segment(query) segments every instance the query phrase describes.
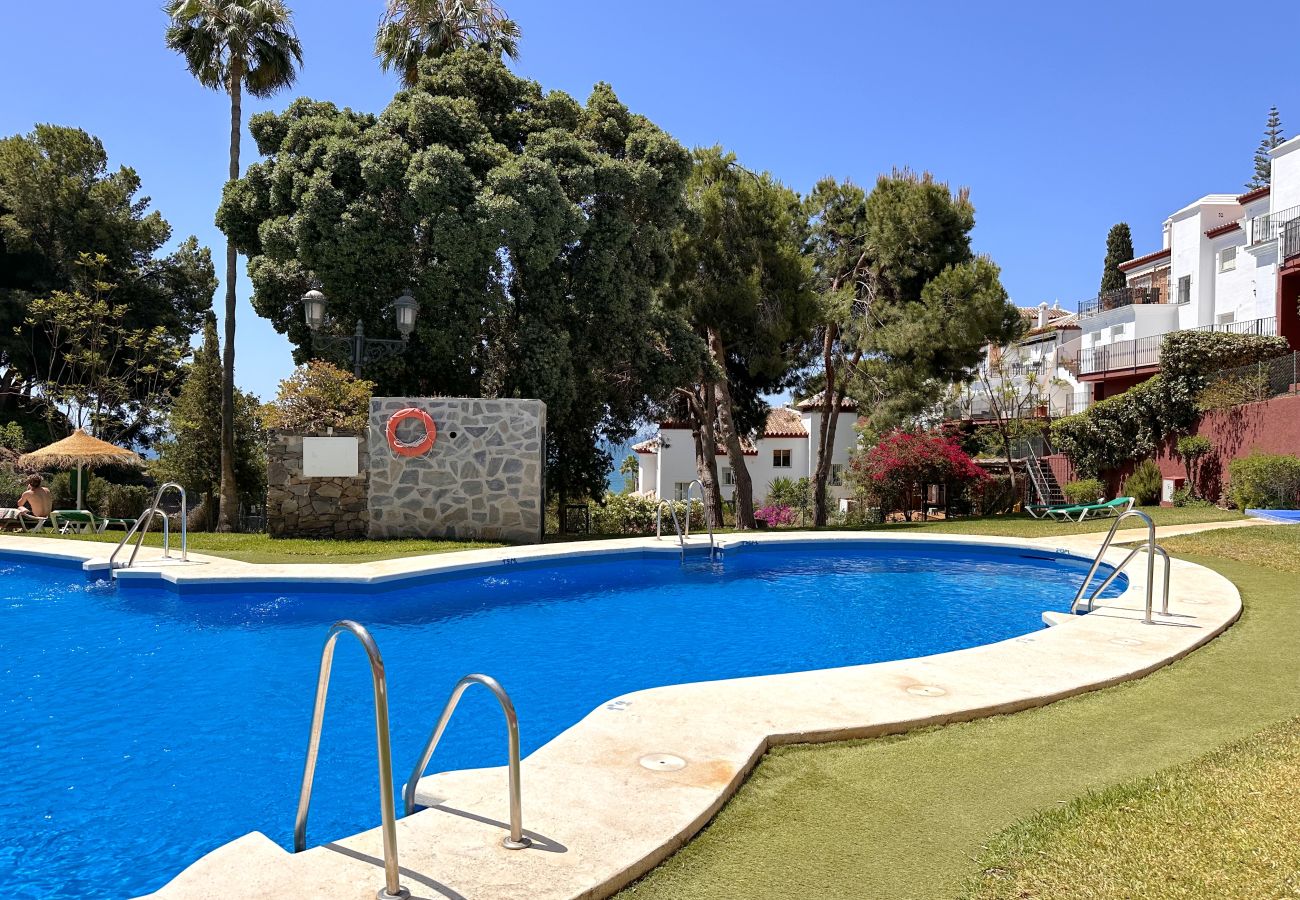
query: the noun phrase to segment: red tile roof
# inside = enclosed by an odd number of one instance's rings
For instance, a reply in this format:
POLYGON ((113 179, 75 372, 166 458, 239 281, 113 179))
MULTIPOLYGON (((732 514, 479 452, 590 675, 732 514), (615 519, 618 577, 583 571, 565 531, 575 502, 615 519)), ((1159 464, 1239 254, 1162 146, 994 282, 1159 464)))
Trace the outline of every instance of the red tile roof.
POLYGON ((1261 187, 1237 196, 1236 200, 1240 204, 1244 205, 1267 196, 1269 196, 1271 190, 1270 186, 1266 185, 1261 187))
POLYGON ((1127 271, 1158 260, 1164 257, 1168 257, 1172 254, 1170 248, 1163 249, 1119 264, 1118 268, 1122 271, 1127 271))
POLYGON ((1236 230, 1241 230, 1241 220, 1239 219, 1204 231, 1207 238, 1215 238, 1236 230))

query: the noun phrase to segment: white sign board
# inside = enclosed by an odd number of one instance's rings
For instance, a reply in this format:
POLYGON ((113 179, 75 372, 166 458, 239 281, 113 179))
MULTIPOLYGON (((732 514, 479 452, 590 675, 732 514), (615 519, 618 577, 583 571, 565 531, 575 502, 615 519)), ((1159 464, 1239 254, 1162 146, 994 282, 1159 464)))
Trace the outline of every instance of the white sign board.
POLYGON ((356 477, 359 473, 359 440, 355 437, 303 437, 303 477, 356 477))

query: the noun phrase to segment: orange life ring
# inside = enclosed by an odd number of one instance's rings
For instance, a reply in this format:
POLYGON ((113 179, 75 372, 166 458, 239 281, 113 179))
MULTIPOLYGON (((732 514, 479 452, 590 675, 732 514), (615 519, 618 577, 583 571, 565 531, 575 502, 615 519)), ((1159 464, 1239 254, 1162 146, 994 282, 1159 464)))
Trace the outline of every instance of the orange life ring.
POLYGON ((408 407, 395 412, 387 422, 386 431, 387 442, 394 452, 404 457, 413 457, 425 454, 434 446, 437 436, 437 428, 433 419, 423 410, 408 407), (413 444, 409 444, 398 439, 395 431, 402 421, 413 418, 422 421, 426 432, 423 439, 413 444))

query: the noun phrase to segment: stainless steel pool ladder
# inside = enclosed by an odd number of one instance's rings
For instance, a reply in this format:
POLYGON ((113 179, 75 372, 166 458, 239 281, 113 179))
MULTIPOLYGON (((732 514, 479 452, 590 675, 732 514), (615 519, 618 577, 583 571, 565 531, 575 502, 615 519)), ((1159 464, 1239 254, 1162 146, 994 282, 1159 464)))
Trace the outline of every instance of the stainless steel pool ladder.
POLYGON ((393 781, 386 681, 382 657, 374 640, 366 628, 355 621, 341 619, 331 627, 323 648, 318 677, 308 748, 294 829, 294 853, 301 852, 306 848, 306 829, 334 650, 339 635, 346 632, 356 637, 362 645, 368 657, 372 676, 378 757, 380 804, 384 856, 385 886, 377 892, 377 900, 403 900, 410 897, 410 891, 400 885, 393 781))
POLYGON ((1148 514, 1139 510, 1129 510, 1118 516, 1112 525, 1094 559, 1087 575, 1070 605, 1070 614, 1077 613, 1085 595, 1121 523, 1129 517, 1137 517, 1146 523, 1147 537, 1144 543, 1134 547, 1123 560, 1086 600, 1086 611, 1091 613, 1097 599, 1115 580, 1131 560, 1140 552, 1147 551, 1147 576, 1145 602, 1144 624, 1153 624, 1153 595, 1156 554, 1162 556, 1164 561, 1164 576, 1161 615, 1169 615, 1169 594, 1171 565, 1168 553, 1155 542, 1155 524, 1148 514))
POLYGON ((716 554, 714 526, 708 505, 704 487, 701 479, 694 479, 688 486, 685 493, 686 513, 684 530, 678 519, 676 512, 675 503, 661 499, 656 510, 656 538, 662 538, 662 512, 665 505, 669 508, 679 541, 682 557, 684 562, 686 549, 686 542, 690 535, 691 497, 691 490, 698 484, 707 529, 709 536, 709 556, 712 561, 716 554))
POLYGON ((413 814, 415 808, 417 784, 429 763, 464 692, 473 684, 481 684, 490 690, 500 705, 506 721, 508 744, 508 768, 510 832, 502 842, 505 848, 514 850, 529 847, 532 841, 522 834, 520 770, 520 747, 517 715, 509 695, 494 678, 481 674, 468 674, 457 683, 444 707, 404 788, 404 805, 405 815, 413 814))
POLYGON ((180 495, 181 549, 181 562, 187 561, 187 497, 184 487, 174 482, 166 482, 158 488, 151 504, 136 520, 109 557, 109 570, 116 567, 116 558, 134 535, 136 540, 130 556, 122 568, 128 568, 133 565, 140 548, 154 518, 161 515, 163 519, 163 557, 170 558, 170 538, 168 518, 159 507, 161 499, 169 489, 175 489, 180 495))

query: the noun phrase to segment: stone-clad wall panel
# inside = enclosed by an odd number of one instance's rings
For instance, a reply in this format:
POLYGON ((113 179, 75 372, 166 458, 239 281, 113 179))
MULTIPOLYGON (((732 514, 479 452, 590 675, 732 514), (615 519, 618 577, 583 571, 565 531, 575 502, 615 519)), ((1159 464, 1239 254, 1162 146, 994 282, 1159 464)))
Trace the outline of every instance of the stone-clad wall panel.
MULTIPOLYGON (((356 477, 304 477, 303 472, 303 437, 330 436, 323 433, 283 432, 271 432, 268 445, 267 529, 271 537, 360 538, 367 536, 369 525, 368 481, 366 469, 367 441, 365 434, 358 436, 360 471, 356 477)), ((340 430, 331 433, 333 437, 350 436, 340 430)))
MULTIPOLYGON (((538 400, 437 398, 373 398, 371 402, 369 454, 369 537, 432 537, 519 542, 540 542, 544 525, 545 404, 538 400), (437 441, 427 453, 413 457, 402 456, 390 449, 385 436, 387 423, 392 414, 410 406, 428 412, 437 427, 437 441)), ((411 444, 423 437, 423 424, 409 419, 398 427, 398 438, 411 444)))

